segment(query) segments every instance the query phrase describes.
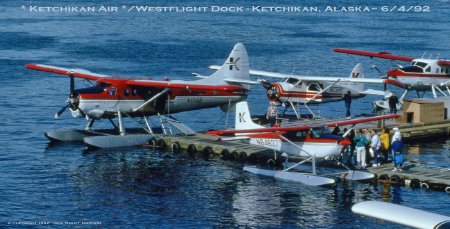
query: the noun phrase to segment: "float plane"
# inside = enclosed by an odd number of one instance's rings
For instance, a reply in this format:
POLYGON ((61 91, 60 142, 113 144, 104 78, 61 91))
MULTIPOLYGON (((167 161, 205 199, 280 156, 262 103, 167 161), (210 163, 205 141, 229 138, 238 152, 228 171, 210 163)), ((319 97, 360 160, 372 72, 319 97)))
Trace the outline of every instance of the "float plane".
MULTIPOLYGON (((274 101, 281 105, 290 105, 293 109, 298 119, 300 116, 294 107, 298 104, 303 104, 315 118, 316 116, 307 104, 315 104, 340 101, 344 99, 343 95, 350 91, 352 99, 361 98, 369 94, 376 95, 385 96, 386 92, 372 89, 365 89, 365 83, 380 84, 384 83, 384 79, 364 78, 364 72, 361 64, 357 64, 348 77, 333 77, 317 76, 295 75, 256 70, 249 70, 251 75, 278 78, 284 79, 283 82, 278 82, 270 83, 265 80, 259 80, 266 90, 266 95, 270 101, 274 101)), ((221 66, 211 65, 209 69, 217 69, 221 66)))
POLYGON ((395 61, 401 61, 410 62, 409 66, 402 66, 398 64, 399 68, 388 70, 386 73, 386 84, 391 84, 405 89, 406 91, 415 90, 418 97, 423 97, 418 93, 421 92, 432 91, 434 97, 437 97, 436 90, 437 90, 445 96, 450 95, 450 60, 437 59, 427 58, 416 58, 404 56, 392 55, 386 52, 379 52, 379 53, 355 50, 339 48, 336 48, 332 51, 355 55, 367 56, 371 58, 376 58, 389 59, 395 61), (447 89, 447 94, 442 91, 447 89))
MULTIPOLYGON (((316 169, 316 160, 321 159, 332 159, 340 154, 342 146, 351 144, 345 137, 351 130, 347 131, 344 135, 334 135, 328 128, 333 127, 353 125, 368 122, 399 117, 399 115, 395 114, 344 120, 310 124, 296 124, 279 127, 267 127, 254 123, 251 118, 247 102, 242 101, 235 104, 235 129, 229 130, 219 130, 206 132, 210 135, 224 136, 224 139, 229 140, 238 139, 236 140, 249 139, 250 144, 257 145, 285 153, 288 155, 303 158, 305 159, 281 171, 262 169, 248 166, 244 167, 244 170, 258 174, 304 183, 310 185, 329 185, 334 184, 335 180, 327 177, 317 176, 316 169), (312 162, 312 173, 305 173, 291 172, 289 171, 308 161, 312 162)), ((361 171, 355 171, 348 169, 346 178, 353 180, 360 180, 373 178, 373 174, 366 173, 361 171)))
POLYGON ((53 141, 84 141, 87 145, 99 148, 118 147, 144 144, 150 139, 153 132, 146 118, 153 115, 161 115, 219 106, 226 110, 230 105, 243 100, 247 97, 248 85, 252 83, 249 79, 249 65, 247 52, 243 44, 238 43, 234 47, 226 61, 218 70, 208 77, 194 81, 174 80, 167 80, 161 81, 142 78, 138 79, 113 77, 108 75, 93 73, 87 70, 65 68, 39 64, 26 64, 26 68, 63 75, 69 76, 70 80, 69 96, 64 107, 56 113, 55 117, 59 117, 69 107, 73 117, 86 118, 87 122, 86 130, 68 130, 45 132, 46 137, 53 141), (142 117, 146 123, 145 134, 128 134, 122 121, 123 117, 142 117), (109 119, 115 128, 105 132, 93 130, 92 127, 95 120, 109 119), (75 89, 75 78, 79 78, 94 82, 93 86, 79 89, 75 89), (112 118, 118 118, 118 124, 113 123, 112 118))

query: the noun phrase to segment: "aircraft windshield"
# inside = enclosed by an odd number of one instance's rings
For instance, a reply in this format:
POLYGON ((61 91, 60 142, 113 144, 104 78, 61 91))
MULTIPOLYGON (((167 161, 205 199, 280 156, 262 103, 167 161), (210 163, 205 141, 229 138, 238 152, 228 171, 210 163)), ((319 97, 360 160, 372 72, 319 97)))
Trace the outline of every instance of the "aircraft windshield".
POLYGON ((416 62, 415 62, 414 66, 418 66, 422 68, 424 68, 429 64, 422 62, 418 62, 420 61, 416 62))
POLYGON ((409 67, 401 68, 401 70, 403 70, 405 72, 412 72, 423 73, 423 69, 419 67, 415 66, 407 66, 409 67))
POLYGON ((295 85, 299 80, 294 78, 287 78, 287 80, 285 82, 295 85))
POLYGON ((331 134, 331 132, 328 127, 323 126, 321 127, 317 127, 311 128, 310 133, 310 137, 313 138, 318 138, 322 135, 327 134, 331 134))

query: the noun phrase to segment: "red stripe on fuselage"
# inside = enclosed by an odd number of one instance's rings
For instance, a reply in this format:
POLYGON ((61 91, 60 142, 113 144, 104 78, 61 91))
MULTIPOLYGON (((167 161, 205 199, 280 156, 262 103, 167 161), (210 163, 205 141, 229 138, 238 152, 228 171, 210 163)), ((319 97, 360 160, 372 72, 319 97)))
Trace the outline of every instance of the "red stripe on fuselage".
POLYGON ((146 99, 158 93, 166 88, 170 88, 170 91, 166 93, 172 99, 178 96, 194 96, 198 97, 205 96, 236 96, 243 95, 248 89, 242 87, 227 85, 215 86, 211 85, 177 84, 171 84, 163 82, 156 82, 153 84, 148 83, 147 81, 145 85, 136 84, 138 85, 130 84, 130 79, 101 79, 96 82, 112 84, 101 93, 95 94, 80 94, 80 99, 90 99, 109 100, 113 99, 122 100, 120 99, 129 100, 141 100, 146 99), (115 88, 115 94, 110 94, 114 86, 115 88), (128 95, 125 95, 125 90, 128 90, 128 95), (135 94, 133 92, 134 89, 139 92, 135 94), (146 92, 151 92, 150 95, 146 92), (145 91, 144 95, 141 93, 145 91), (146 98, 142 97, 147 96, 146 98))

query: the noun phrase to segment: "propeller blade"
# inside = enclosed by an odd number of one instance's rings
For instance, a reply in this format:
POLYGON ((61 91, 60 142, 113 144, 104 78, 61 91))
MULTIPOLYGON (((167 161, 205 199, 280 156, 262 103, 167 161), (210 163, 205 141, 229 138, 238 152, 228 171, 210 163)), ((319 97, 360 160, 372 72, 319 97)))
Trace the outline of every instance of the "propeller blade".
POLYGON ((66 105, 59 110, 55 115, 55 118, 59 118, 62 113, 69 107, 69 104, 66 105))
POLYGON ((72 73, 70 75, 70 93, 71 95, 74 94, 75 88, 74 81, 74 77, 72 73))
POLYGON ((266 80, 262 79, 261 78, 260 82, 263 87, 267 90, 269 90, 271 88, 272 84, 266 80))

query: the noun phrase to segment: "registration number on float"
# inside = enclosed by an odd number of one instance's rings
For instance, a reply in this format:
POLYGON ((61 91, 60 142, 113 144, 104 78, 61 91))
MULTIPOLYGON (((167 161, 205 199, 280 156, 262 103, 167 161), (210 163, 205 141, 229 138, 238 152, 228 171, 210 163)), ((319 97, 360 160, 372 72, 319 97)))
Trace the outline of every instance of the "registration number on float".
POLYGON ((280 149, 281 141, 278 139, 270 139, 260 138, 256 138, 254 142, 258 145, 269 148, 276 149, 280 149))

